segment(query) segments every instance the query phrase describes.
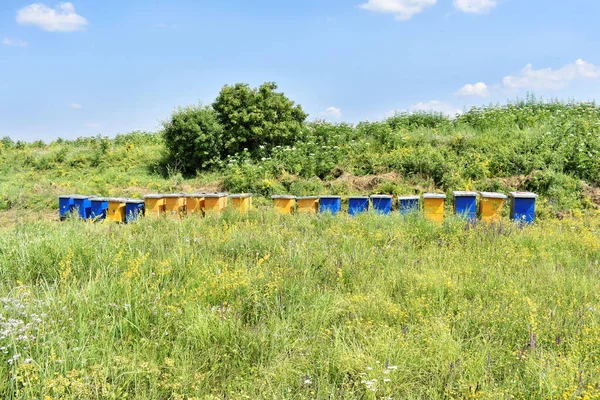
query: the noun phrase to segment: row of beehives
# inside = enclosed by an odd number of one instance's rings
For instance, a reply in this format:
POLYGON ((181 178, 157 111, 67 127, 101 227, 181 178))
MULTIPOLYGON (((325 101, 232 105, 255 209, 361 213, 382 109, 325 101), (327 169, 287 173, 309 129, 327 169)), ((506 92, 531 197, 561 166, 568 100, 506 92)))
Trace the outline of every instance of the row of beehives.
MULTIPOLYGON (((479 218, 488 222, 496 221, 501 219, 504 202, 508 197, 501 193, 483 192, 453 191, 454 201, 454 213, 473 221, 479 218)), ((274 205, 278 212, 288 214, 296 210, 301 213, 329 212, 335 215, 341 211, 341 196, 309 196, 305 197, 283 196, 273 196, 274 205)), ((397 209, 404 215, 423 211, 424 218, 442 223, 447 195, 435 193, 426 193, 422 196, 401 196, 397 198, 397 209)), ((389 214, 394 207, 394 197, 390 195, 374 195, 370 196, 348 196, 348 214, 355 215, 368 211, 370 207, 376 212, 382 214, 389 214)), ((511 192, 510 196, 511 200, 511 219, 532 224, 535 218, 535 205, 538 195, 527 192, 511 192)))
MULTIPOLYGON (((198 193, 196 194, 153 194, 144 196, 144 200, 113 198, 105 198, 79 195, 59 196, 60 218, 64 218, 70 213, 76 213, 83 219, 101 220, 106 219, 117 222, 130 222, 140 215, 157 217, 163 215, 178 219, 185 215, 204 214, 214 212, 222 212, 228 205, 229 199, 232 208, 244 213, 252 207, 252 194, 198 193)), ((489 222, 501 219, 503 206, 507 196, 500 193, 458 191, 454 193, 454 213, 473 221, 478 218, 489 222)), ((303 214, 330 213, 334 215, 341 212, 342 196, 310 196, 300 197, 284 195, 272 196, 275 209, 278 213, 291 214, 295 212, 303 214)), ((426 193, 422 196, 402 196, 397 198, 397 209, 404 215, 422 211, 425 218, 439 222, 443 222, 446 195, 436 193, 426 193)), ((376 213, 389 214, 394 207, 394 197, 390 195, 374 195, 370 196, 347 196, 349 215, 355 215, 368 211, 371 207, 376 213)), ((511 192, 511 201, 510 219, 530 223, 534 221, 537 195, 526 192, 511 192)))
POLYGON ((144 199, 111 198, 80 195, 67 195, 59 196, 59 215, 62 220, 72 214, 77 214, 80 218, 98 221, 103 220, 126 223, 132 222, 141 215, 152 216, 166 215, 178 219, 185 215, 202 214, 207 210, 218 211, 224 210, 227 206, 228 197, 232 199, 232 205, 239 204, 239 208, 244 211, 250 208, 252 201, 252 196, 248 194, 234 195, 229 196, 224 193, 200 193, 196 194, 153 194, 144 196, 144 199))

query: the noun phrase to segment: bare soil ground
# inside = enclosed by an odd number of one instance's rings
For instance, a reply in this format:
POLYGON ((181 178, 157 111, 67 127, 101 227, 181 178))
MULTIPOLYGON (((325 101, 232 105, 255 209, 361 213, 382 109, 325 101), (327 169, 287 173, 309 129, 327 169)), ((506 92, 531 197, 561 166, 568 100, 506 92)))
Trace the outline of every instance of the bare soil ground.
POLYGON ((600 209, 600 188, 587 185, 585 185, 583 189, 583 195, 590 198, 591 202, 595 205, 596 209, 600 209))
POLYGON ((354 176, 347 172, 345 172, 337 178, 333 183, 341 183, 355 190, 367 192, 367 191, 371 190, 380 184, 386 182, 391 182, 396 180, 399 178, 399 174, 396 172, 392 172, 385 174, 380 175, 354 176))

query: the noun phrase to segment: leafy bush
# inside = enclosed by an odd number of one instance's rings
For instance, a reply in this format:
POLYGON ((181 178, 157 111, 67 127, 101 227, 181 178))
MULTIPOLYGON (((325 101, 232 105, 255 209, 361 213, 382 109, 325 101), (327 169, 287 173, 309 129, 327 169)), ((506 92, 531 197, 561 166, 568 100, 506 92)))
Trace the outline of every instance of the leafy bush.
POLYGON ((307 117, 300 105, 296 105, 282 93, 276 92, 277 87, 275 83, 269 82, 262 85, 256 90, 245 84, 239 83, 232 86, 226 85, 222 90, 213 104, 218 120, 223 125, 223 156, 234 155, 246 149, 254 154, 263 145, 267 151, 276 146, 293 145, 301 136, 303 124, 307 117))
POLYGON ((215 113, 210 107, 202 106, 191 106, 183 108, 179 108, 171 117, 169 121, 163 122, 164 130, 163 134, 170 159, 184 171, 189 173, 221 165, 222 136, 223 132, 222 126, 218 123, 215 113))

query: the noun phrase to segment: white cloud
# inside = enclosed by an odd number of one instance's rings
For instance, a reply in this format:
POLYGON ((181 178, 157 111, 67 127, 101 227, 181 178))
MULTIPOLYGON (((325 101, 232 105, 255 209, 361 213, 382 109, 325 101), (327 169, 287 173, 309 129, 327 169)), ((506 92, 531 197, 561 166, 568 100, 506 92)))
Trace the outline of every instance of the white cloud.
POLYGON ((2 40, 2 44, 9 46, 13 46, 22 47, 28 46, 28 42, 24 41, 20 39, 14 39, 6 38, 6 37, 2 40))
POLYGON ((334 107, 330 107, 325 110, 326 111, 321 112, 321 116, 322 116, 326 118, 332 118, 337 119, 341 118, 342 114, 341 109, 339 108, 334 107))
POLYGON ((467 84, 457 91, 454 95, 461 96, 472 96, 487 97, 489 94, 488 86, 483 82, 479 82, 474 84, 467 84))
POLYGON ((95 128, 100 128, 101 126, 101 124, 93 122, 89 122, 91 123, 87 123, 84 125, 88 128, 97 129, 95 128))
POLYGON ((425 8, 430 7, 436 4, 437 0, 368 0, 368 2, 359 6, 362 8, 374 12, 392 14, 399 20, 408 20, 418 13, 422 12, 425 8))
POLYGON ((88 23, 87 19, 77 14, 72 3, 64 2, 59 4, 56 8, 52 9, 43 4, 37 3, 29 5, 18 11, 16 21, 22 25, 33 25, 50 32, 69 32, 83 30, 88 23))
POLYGON ((82 105, 75 103, 74 103, 70 105, 71 108, 76 109, 81 109, 82 107, 82 105))
POLYGON ((538 70, 534 70, 531 64, 526 65, 517 76, 506 76, 503 80, 503 84, 506 88, 515 89, 551 89, 555 90, 565 88, 573 81, 585 79, 596 79, 600 78, 600 67, 578 58, 574 63, 566 65, 559 69, 555 70, 548 68, 538 70))
POLYGON ((454 0, 454 6, 461 11, 468 13, 485 13, 490 11, 497 6, 497 0, 454 0))
POLYGON ((433 112, 440 113, 451 116, 455 116, 457 114, 461 114, 462 110, 458 109, 455 107, 447 103, 441 102, 437 100, 433 100, 426 103, 420 102, 409 107, 409 111, 415 112, 433 112))

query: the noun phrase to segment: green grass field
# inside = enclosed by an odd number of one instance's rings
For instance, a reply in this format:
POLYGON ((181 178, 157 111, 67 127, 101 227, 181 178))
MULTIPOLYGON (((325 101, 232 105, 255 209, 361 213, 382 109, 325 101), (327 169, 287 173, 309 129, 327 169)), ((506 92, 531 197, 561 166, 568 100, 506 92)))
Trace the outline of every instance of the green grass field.
POLYGON ((79 222, 26 222, 3 229, 0 241, 0 269, 2 316, 0 320, 1 372, 0 392, 4 398, 178 398, 349 398, 592 398, 600 396, 600 320, 599 316, 600 219, 548 220, 522 230, 508 223, 501 226, 469 228, 463 221, 450 219, 443 227, 412 217, 365 215, 355 219, 344 216, 277 216, 265 209, 243 216, 233 214, 184 221, 146 220, 127 226, 79 222))
POLYGON ((541 398, 600 399, 600 110, 595 106, 532 103, 474 110, 453 121, 440 116, 400 115, 384 121, 357 125, 314 123, 305 126, 305 140, 293 147, 277 148, 268 156, 241 154, 215 170, 182 175, 175 161, 165 158, 165 144, 160 134, 134 132, 111 139, 100 137, 48 143, 15 143, 7 138, 0 140, 0 397, 10 399, 440 399, 452 398, 517 399, 541 398), (444 226, 413 217, 366 215, 279 216, 273 213, 270 194, 341 194, 446 192, 464 189, 500 191, 531 190, 540 194, 535 225, 521 228, 509 222, 507 208, 501 225, 472 227, 452 216, 449 200, 444 226), (179 221, 142 219, 132 224, 89 223, 73 219, 59 223, 56 195, 74 193, 137 198, 148 192, 193 192, 204 191, 255 192, 256 209, 244 216, 228 211, 223 215, 179 221))

